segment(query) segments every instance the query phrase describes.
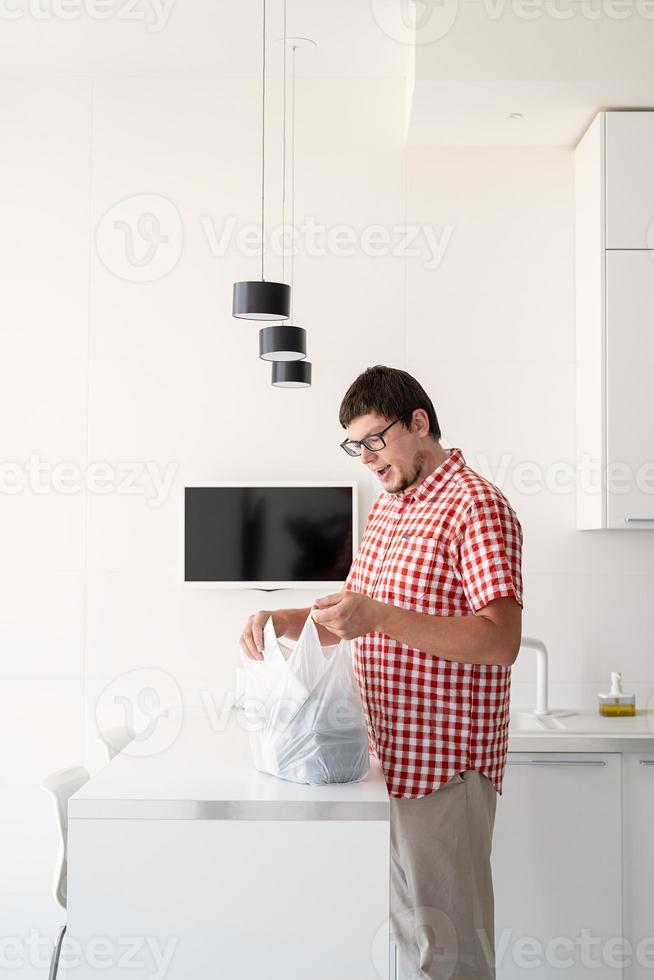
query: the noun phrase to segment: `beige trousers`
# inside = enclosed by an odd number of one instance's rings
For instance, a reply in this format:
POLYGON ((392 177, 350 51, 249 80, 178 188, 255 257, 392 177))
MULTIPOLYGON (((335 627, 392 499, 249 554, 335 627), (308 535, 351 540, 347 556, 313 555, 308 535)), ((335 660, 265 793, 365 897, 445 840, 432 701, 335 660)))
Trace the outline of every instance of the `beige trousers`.
POLYGON ((398 980, 490 980, 495 977, 494 960, 494 908, 490 858, 497 794, 488 778, 477 771, 467 770, 428 796, 418 799, 391 799, 391 931, 399 951, 398 980))

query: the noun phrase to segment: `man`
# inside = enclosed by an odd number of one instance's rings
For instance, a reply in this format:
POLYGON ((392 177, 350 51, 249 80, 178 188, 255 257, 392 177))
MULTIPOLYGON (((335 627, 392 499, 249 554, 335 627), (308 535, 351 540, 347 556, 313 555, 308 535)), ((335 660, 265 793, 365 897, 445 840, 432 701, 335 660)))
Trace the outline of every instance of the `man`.
MULTIPOLYGON (((311 609, 285 609, 272 614, 277 633, 297 640, 308 614, 312 615, 324 645, 345 638, 354 640, 354 668, 364 704, 371 749, 379 757, 391 799, 391 920, 406 976, 479 980, 494 977, 494 918, 490 855, 497 794, 501 792, 508 741, 510 670, 520 647, 522 595, 521 561, 522 529, 515 512, 499 489, 467 466, 460 449, 444 450, 433 404, 420 384, 406 372, 379 365, 368 369, 354 381, 342 402, 338 418, 349 437, 340 445, 376 474, 383 487, 368 517, 360 547, 342 591, 318 600, 311 609)), ((247 655, 261 657, 262 627, 270 613, 265 610, 250 618, 240 642, 247 655)))

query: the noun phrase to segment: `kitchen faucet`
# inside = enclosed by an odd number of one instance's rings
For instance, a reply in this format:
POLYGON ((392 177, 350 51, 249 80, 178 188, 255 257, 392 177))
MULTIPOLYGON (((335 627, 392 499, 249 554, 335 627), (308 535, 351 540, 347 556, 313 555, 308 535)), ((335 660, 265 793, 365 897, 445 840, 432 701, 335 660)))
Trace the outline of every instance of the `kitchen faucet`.
POLYGON ((544 642, 538 639, 526 636, 522 636, 520 646, 534 649, 536 652, 536 706, 533 711, 534 716, 542 716, 551 714, 548 705, 548 652, 544 642))

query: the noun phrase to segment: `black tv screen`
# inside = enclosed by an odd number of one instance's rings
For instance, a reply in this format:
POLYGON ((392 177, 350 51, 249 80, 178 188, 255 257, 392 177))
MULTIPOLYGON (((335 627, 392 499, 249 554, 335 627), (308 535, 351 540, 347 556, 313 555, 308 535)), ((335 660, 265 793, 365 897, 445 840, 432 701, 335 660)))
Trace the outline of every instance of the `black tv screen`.
POLYGON ((356 502, 355 487, 349 484, 263 485, 223 485, 184 487, 184 581, 211 584, 217 587, 297 587, 301 585, 340 584, 346 579, 353 557, 354 530, 356 523, 356 502))

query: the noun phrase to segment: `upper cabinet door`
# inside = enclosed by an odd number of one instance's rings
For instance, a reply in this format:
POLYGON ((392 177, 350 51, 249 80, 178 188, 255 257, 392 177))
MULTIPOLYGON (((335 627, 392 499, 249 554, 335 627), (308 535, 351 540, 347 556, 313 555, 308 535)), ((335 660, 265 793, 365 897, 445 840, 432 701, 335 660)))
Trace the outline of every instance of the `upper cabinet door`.
POLYGON ((621 250, 606 252, 606 444, 608 468, 607 523, 610 528, 654 529, 654 252, 621 250))
POLYGON ((654 249, 654 111, 606 112, 605 139, 605 169, 606 232, 605 245, 607 249, 654 249))

